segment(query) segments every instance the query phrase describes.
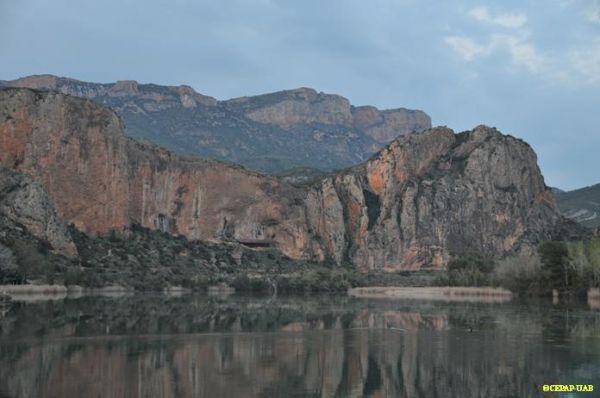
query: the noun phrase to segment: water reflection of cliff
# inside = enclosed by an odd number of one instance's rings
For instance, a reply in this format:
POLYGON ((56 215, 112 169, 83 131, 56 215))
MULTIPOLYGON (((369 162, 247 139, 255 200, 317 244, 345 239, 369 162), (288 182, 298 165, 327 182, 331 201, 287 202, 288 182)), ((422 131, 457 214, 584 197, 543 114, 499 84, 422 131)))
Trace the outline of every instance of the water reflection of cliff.
POLYGON ((554 311, 543 317, 540 312, 507 306, 449 305, 410 305, 342 299, 269 301, 255 299, 235 301, 175 300, 130 298, 125 300, 82 300, 60 303, 30 304, 12 309, 1 321, 0 358, 0 396, 23 397, 278 397, 305 396, 332 397, 391 397, 538 396, 537 383, 582 379, 599 371, 589 343, 597 340, 600 321, 597 313, 554 311))

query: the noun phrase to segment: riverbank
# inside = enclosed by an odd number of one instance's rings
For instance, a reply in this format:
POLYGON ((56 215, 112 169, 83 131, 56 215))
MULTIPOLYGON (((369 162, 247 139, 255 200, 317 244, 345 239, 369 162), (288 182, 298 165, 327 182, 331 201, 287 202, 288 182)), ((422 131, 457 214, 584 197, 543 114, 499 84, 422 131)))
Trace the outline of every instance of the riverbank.
MULTIPOLYGON (((515 296, 511 291, 502 288, 482 287, 442 287, 438 286, 422 287, 390 286, 368 286, 348 288, 345 295, 341 290, 329 292, 344 296, 362 299, 412 300, 423 301, 502 303, 511 301, 515 296)), ((8 302, 26 302, 53 301, 67 299, 74 299, 87 296, 109 297, 116 298, 139 294, 144 292, 132 288, 115 285, 98 288, 87 288, 79 286, 33 284, 31 285, 0 285, 0 296, 8 298, 8 302)), ((253 291, 239 290, 227 285, 221 284, 210 286, 202 292, 195 291, 179 286, 171 286, 159 291, 147 291, 156 294, 175 297, 191 294, 204 294, 215 297, 228 297, 234 294, 260 294, 261 291, 253 291)), ((589 289, 587 296, 587 301, 591 309, 600 309, 600 289, 589 289)), ((272 290, 261 292, 265 294, 278 294, 272 290)), ((279 292, 283 294, 294 293, 283 289, 279 292)))
POLYGON ((503 288, 480 287, 359 287, 350 289, 348 293, 351 297, 375 299, 402 299, 423 300, 444 301, 503 302, 510 301, 513 297, 513 293, 503 288))
POLYGON ((26 285, 0 285, 0 294, 10 297, 12 301, 24 301, 29 302, 34 301, 57 300, 61 300, 68 297, 73 298, 81 297, 87 295, 93 295, 117 297, 134 293, 133 289, 120 286, 108 286, 100 288, 89 288, 73 285, 73 286, 41 284, 38 285, 32 284, 26 285))

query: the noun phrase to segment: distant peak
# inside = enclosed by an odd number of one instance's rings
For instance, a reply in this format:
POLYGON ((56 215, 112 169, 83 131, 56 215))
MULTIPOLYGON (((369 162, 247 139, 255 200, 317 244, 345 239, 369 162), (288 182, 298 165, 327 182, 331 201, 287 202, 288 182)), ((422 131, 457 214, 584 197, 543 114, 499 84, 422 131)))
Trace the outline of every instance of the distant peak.
POLYGON ((175 91, 179 94, 182 105, 187 108, 195 107, 199 103, 208 106, 214 106, 217 104, 217 100, 215 98, 201 94, 194 90, 191 86, 185 85, 175 86, 175 91))
POLYGON ((320 94, 324 94, 316 91, 315 89, 307 87, 298 87, 300 88, 296 88, 282 91, 283 93, 287 93, 291 94, 304 96, 309 97, 315 97, 320 94))
POLYGON ((61 78, 53 75, 47 74, 42 75, 35 75, 27 76, 10 81, 6 82, 12 86, 17 87, 25 87, 37 89, 50 88, 56 87, 58 83, 61 78))
POLYGON ((473 129, 474 132, 478 131, 485 132, 498 132, 498 131, 495 127, 491 127, 484 124, 480 124, 473 129))
POLYGON ((60 83, 83 83, 83 81, 67 77, 63 77, 55 75, 49 74, 39 74, 33 75, 26 76, 10 81, 11 85, 16 86, 21 85, 24 87, 26 86, 32 88, 32 84, 36 84, 40 86, 58 85, 60 83))
POLYGON ((176 91, 181 94, 197 94, 197 93, 191 86, 187 85, 178 85, 180 86, 176 86, 176 91))
POLYGON ((125 93, 130 94, 134 94, 138 92, 138 82, 134 80, 117 80, 119 81, 115 82, 110 91, 113 92, 125 93))

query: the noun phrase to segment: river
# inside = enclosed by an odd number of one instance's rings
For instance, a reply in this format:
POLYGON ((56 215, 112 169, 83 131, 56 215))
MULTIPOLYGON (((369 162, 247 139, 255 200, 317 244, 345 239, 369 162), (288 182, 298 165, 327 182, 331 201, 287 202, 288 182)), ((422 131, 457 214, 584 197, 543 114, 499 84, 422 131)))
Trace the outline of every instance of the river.
POLYGON ((593 384, 597 391, 560 396, 600 397, 600 311, 584 303, 565 305, 542 301, 498 303, 463 303, 375 300, 323 295, 284 297, 131 295, 120 297, 87 297, 35 302, 15 302, 0 313, 0 397, 342 397, 552 397, 560 394, 542 393, 542 384, 593 384))

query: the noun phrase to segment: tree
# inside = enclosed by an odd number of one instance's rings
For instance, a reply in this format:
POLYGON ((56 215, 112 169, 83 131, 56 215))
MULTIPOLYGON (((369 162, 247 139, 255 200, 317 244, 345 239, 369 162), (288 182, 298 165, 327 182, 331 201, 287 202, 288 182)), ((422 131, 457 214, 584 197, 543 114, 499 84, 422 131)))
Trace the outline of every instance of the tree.
POLYGON ((13 253, 9 248, 5 246, 0 243, 0 283, 13 283, 19 279, 18 274, 18 268, 16 259, 13 253))
POLYGON ((564 290, 568 290, 570 286, 570 282, 572 278, 572 267, 570 266, 568 246, 564 242, 554 241, 543 242, 539 247, 538 250, 542 264, 542 268, 548 271, 549 284, 553 289, 564 290))

